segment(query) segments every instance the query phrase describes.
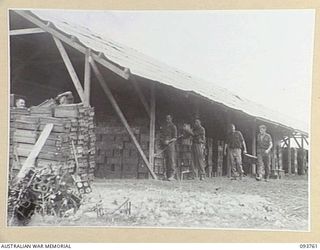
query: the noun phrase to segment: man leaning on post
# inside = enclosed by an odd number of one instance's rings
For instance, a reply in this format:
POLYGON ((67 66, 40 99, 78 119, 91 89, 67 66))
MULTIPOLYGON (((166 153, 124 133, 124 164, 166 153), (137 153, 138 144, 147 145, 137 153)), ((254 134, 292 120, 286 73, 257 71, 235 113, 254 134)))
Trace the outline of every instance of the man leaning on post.
POLYGON ((258 166, 256 179, 259 181, 262 179, 263 171, 263 169, 265 173, 264 177, 265 181, 269 181, 270 169, 270 152, 273 146, 272 139, 270 135, 271 134, 266 133, 267 127, 264 125, 260 125, 259 128, 260 133, 258 134, 257 139, 257 150, 258 166))

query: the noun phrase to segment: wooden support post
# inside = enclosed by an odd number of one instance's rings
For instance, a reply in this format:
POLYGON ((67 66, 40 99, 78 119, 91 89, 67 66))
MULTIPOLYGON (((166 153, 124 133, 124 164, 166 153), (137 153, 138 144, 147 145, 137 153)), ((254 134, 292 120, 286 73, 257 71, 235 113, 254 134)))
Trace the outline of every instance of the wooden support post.
POLYGON ((304 175, 306 171, 307 168, 306 163, 307 165, 306 158, 306 150, 304 148, 304 140, 302 135, 301 140, 301 146, 302 144, 301 152, 302 150, 301 155, 302 153, 301 159, 302 157, 301 162, 302 160, 301 165, 302 163, 301 170, 301 174, 304 175))
POLYGON ((277 179, 278 178, 278 174, 277 157, 277 146, 278 136, 276 132, 273 135, 273 146, 271 150, 271 176, 269 177, 277 179))
POLYGON ((121 121, 125 127, 136 147, 144 162, 149 170, 149 171, 151 175, 154 179, 157 179, 157 177, 153 171, 152 166, 151 166, 134 134, 121 110, 112 94, 108 86, 98 68, 94 60, 90 60, 90 63, 95 74, 101 86, 108 98, 115 111, 119 117, 121 121))
POLYGON ((290 135, 288 138, 287 148, 288 164, 288 173, 290 176, 292 172, 291 163, 291 150, 290 135))
POLYGON ((87 103, 84 94, 83 89, 81 85, 80 81, 72 64, 61 41, 55 37, 53 35, 53 38, 55 42, 63 60, 65 64, 71 78, 75 87, 80 98, 83 103, 87 103))
POLYGON ((209 178, 213 177, 213 140, 212 138, 208 138, 207 142, 208 148, 208 176, 209 178))
POLYGON ((283 157, 281 144, 280 137, 278 138, 277 149, 277 153, 278 169, 278 176, 279 178, 283 178, 284 174, 283 165, 283 157))
POLYGON ((128 70, 129 72, 130 77, 129 80, 131 80, 132 83, 135 90, 138 95, 139 98, 143 105, 146 112, 151 119, 151 117, 150 116, 152 111, 150 110, 151 108, 148 103, 138 83, 135 76, 128 70))
MULTIPOLYGON (((252 127, 252 155, 255 156, 257 155, 256 148, 256 123, 254 120, 252 127)), ((252 173, 251 171, 252 176, 256 176, 256 164, 252 164, 252 173)))
POLYGON ((305 136, 302 136, 303 139, 308 146, 309 144, 309 143, 306 138, 305 136))
POLYGON ((293 137, 295 141, 299 148, 301 148, 301 146, 297 139, 296 140, 295 134, 293 137))
POLYGON ((150 92, 150 98, 151 96, 150 103, 150 126, 149 130, 150 132, 149 151, 149 161, 150 165, 154 170, 154 157, 155 151, 154 153, 155 145, 155 107, 156 103, 155 92, 155 86, 156 85, 152 84, 150 92))
POLYGON ((86 102, 85 104, 86 106, 90 106, 90 96, 91 74, 91 69, 89 61, 91 52, 90 49, 87 49, 86 52, 85 57, 85 61, 84 78, 84 93, 86 102))
POLYGON ((291 154, 292 158, 293 170, 293 174, 297 175, 298 171, 298 167, 297 156, 297 148, 292 148, 292 156, 291 154))

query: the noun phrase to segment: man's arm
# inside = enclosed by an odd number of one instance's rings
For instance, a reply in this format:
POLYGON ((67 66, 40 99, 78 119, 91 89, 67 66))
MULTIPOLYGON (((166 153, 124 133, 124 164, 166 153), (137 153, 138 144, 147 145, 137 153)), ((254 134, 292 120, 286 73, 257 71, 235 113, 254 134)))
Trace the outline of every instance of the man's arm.
POLYGON ((240 133, 241 141, 242 141, 243 153, 247 153, 247 150, 245 141, 241 132, 238 133, 240 133))
POLYGON ((226 155, 227 149, 228 148, 228 144, 226 142, 224 145, 224 155, 226 155))
POLYGON ((173 127, 173 132, 172 130, 173 134, 173 138, 170 140, 169 140, 168 144, 177 140, 177 129, 175 125, 173 127))
POLYGON ((202 127, 199 133, 200 139, 201 141, 199 142, 205 143, 205 129, 202 127))
POLYGON ((269 135, 270 144, 267 150, 266 149, 266 153, 269 153, 271 150, 273 146, 273 144, 271 136, 269 135))

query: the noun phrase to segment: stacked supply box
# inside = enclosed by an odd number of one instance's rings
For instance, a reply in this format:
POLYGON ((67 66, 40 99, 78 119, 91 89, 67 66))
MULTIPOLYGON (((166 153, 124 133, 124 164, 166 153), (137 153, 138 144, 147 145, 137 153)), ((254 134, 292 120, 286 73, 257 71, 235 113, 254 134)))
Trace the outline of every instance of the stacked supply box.
POLYGON ((53 123, 53 129, 38 156, 36 160, 36 167, 50 166, 53 168, 62 168, 63 171, 71 173, 77 172, 83 179, 92 180, 94 176, 95 163, 94 159, 95 151, 94 114, 93 108, 85 107, 81 104, 70 104, 57 106, 53 105, 49 107, 33 107, 26 113, 17 115, 17 109, 11 109, 10 134, 10 173, 12 177, 17 173, 29 155, 46 124, 53 123))

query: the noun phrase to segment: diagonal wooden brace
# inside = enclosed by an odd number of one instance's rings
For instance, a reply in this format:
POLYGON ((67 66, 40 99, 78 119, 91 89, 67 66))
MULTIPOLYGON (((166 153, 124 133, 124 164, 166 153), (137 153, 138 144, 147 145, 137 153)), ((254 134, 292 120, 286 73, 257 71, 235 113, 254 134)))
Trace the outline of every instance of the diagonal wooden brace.
POLYGON ((71 78, 79 96, 82 102, 82 103, 87 104, 86 98, 85 97, 84 92, 79 79, 66 51, 61 41, 57 38, 53 36, 53 38, 55 42, 63 60, 65 64, 71 78))
POLYGON ((134 134, 121 110, 112 94, 108 86, 98 68, 94 60, 90 60, 90 63, 95 74, 101 86, 108 98, 111 104, 115 110, 121 121, 125 127, 130 136, 134 143, 137 149, 148 169, 153 179, 157 179, 157 177, 153 171, 152 166, 151 166, 134 134))

